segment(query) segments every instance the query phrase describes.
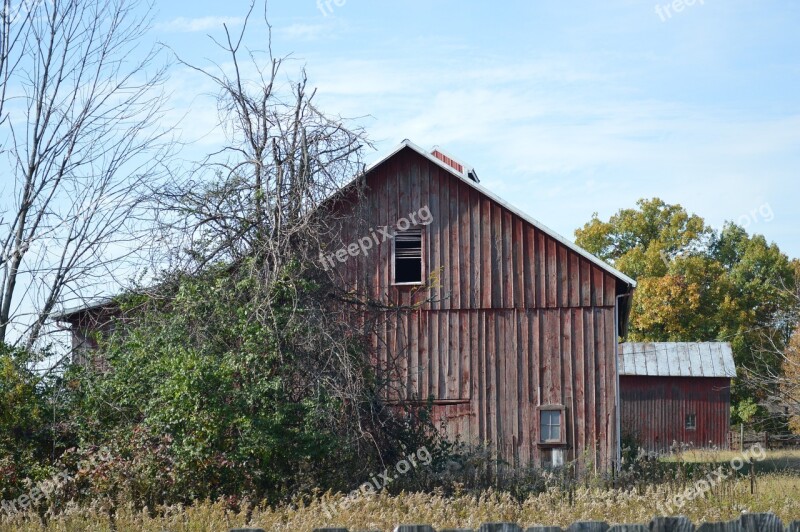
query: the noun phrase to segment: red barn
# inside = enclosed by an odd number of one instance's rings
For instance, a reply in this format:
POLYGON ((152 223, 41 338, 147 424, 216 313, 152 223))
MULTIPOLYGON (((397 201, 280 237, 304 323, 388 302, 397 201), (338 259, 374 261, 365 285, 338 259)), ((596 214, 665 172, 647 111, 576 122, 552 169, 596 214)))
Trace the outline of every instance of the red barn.
POLYGON ((513 465, 556 465, 574 459, 607 469, 617 459, 618 437, 616 348, 625 328, 634 281, 480 186, 473 169, 438 149, 428 152, 406 141, 368 169, 363 177, 364 197, 349 204, 354 212, 341 240, 322 252, 321 261, 340 270, 347 289, 379 301, 391 310, 373 343, 374 357, 379 371, 395 360, 399 368, 387 379, 395 383, 396 399, 432 401, 436 417, 443 420, 449 435, 473 443, 490 442, 502 459, 513 465), (377 229, 395 236, 371 239, 377 229))
POLYGON ((673 444, 689 444, 695 447, 726 447, 730 420, 730 392, 731 380, 736 374, 730 343, 666 343, 624 343, 620 345, 620 380, 622 431, 623 439, 629 439, 645 450, 659 453, 669 451, 673 444))
MULTIPOLYGON (((364 196, 347 196, 353 189, 344 189, 332 202, 347 213, 340 239, 321 252, 320 263, 340 276, 345 289, 377 301, 388 310, 372 343, 372 355, 379 377, 392 384, 392 400, 432 402, 435 416, 443 421, 448 435, 472 443, 489 443, 501 458, 513 466, 551 466, 574 460, 605 470, 619 460, 620 425, 617 362, 617 345, 626 328, 635 281, 579 247, 479 185, 475 170, 439 149, 428 152, 406 140, 369 168, 357 181, 364 185, 364 196)), ((77 348, 85 345, 97 321, 83 309, 59 315, 58 320, 71 323, 77 348)))

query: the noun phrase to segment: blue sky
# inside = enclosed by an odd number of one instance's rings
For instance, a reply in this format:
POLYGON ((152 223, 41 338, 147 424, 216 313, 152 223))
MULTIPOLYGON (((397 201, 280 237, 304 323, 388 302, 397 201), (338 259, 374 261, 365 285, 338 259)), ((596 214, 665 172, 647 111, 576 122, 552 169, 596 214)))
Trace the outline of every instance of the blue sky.
MULTIPOLYGON (((640 198, 657 196, 671 203, 680 203, 718 228, 725 220, 737 221, 751 232, 764 234, 792 257, 800 257, 800 35, 800 2, 717 0, 671 2, 610 0, 601 2, 406 0, 402 2, 355 0, 272 0, 268 5, 275 53, 293 55, 285 72, 288 77, 305 65, 323 110, 355 119, 375 141, 377 150, 365 156, 369 162, 406 137, 424 147, 438 145, 475 167, 484 185, 568 238, 596 211, 603 219, 640 198)), ((202 65, 208 60, 225 61, 207 35, 221 36, 222 21, 237 27, 248 6, 246 0, 176 2, 156 1, 152 39, 168 44, 187 61, 202 65)), ((181 117, 184 140, 196 142, 193 150, 210 151, 220 139, 210 86, 186 69, 177 68, 172 75, 173 113, 181 117)), ((266 46, 265 35, 253 32, 247 42, 256 49, 266 46)))

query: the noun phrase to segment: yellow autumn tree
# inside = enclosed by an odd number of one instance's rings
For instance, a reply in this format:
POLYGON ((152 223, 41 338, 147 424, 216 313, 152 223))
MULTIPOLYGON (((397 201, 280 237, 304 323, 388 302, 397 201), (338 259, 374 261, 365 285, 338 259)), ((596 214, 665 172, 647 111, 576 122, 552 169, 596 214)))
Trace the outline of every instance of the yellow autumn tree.
MULTIPOLYGON (((783 334, 787 321, 797 319, 800 298, 788 297, 786 288, 793 285, 796 274, 800 279, 800 261, 791 262, 778 246, 761 235, 749 235, 743 227, 728 222, 719 230, 709 227, 702 218, 677 204, 671 205, 658 198, 638 200, 634 208, 621 209, 604 221, 595 215, 582 227, 575 231, 576 243, 635 279, 639 285, 634 293, 627 339, 632 341, 726 341, 732 344, 737 368, 748 368, 759 378, 752 382, 736 378, 732 390, 732 423, 742 422, 751 419, 754 405, 762 404, 777 391, 776 376, 782 378, 781 355, 787 339, 783 334), (778 340, 772 347, 770 356, 762 356, 761 340, 765 336, 778 340)), ((762 408, 758 415, 765 418, 769 414, 762 408)))

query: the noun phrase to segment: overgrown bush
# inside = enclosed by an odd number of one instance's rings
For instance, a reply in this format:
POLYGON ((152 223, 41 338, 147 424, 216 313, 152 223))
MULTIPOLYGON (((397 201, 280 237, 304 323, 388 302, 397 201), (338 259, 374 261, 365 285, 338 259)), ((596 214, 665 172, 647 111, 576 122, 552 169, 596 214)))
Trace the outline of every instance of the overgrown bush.
POLYGON ((31 368, 36 361, 32 353, 0 344, 0 499, 11 499, 17 497, 24 488, 26 480, 38 480, 46 477, 52 473, 52 468, 49 464, 50 453, 54 450, 52 436, 52 427, 49 420, 53 408, 50 399, 50 390, 41 379, 31 368))
POLYGON ((277 502, 317 490, 347 491, 423 446, 432 454, 434 472, 458 454, 458 448, 441 438, 426 408, 386 407, 357 338, 352 338, 346 360, 330 358, 328 353, 318 351, 315 314, 326 311, 313 303, 321 300, 315 283, 286 281, 275 288, 273 300, 292 308, 272 309, 279 322, 267 327, 259 315, 258 289, 245 271, 219 266, 200 276, 182 276, 161 287, 158 296, 132 296, 123 301, 116 335, 101 342, 101 348, 94 356, 104 358, 104 362, 71 369, 67 376, 73 388, 69 396, 75 427, 84 445, 107 445, 113 458, 96 472, 88 472, 82 479, 86 486, 75 493, 90 498, 102 497, 150 505, 224 498, 234 506, 244 499, 277 502), (342 396, 342 386, 352 386, 353 397, 342 396))

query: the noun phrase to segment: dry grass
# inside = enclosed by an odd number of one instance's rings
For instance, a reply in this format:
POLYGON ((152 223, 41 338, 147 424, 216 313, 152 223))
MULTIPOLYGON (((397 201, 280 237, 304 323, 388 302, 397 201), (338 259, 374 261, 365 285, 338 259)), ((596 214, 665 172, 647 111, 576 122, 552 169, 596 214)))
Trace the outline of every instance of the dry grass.
MULTIPOLYGON (((555 490, 530 497, 520 503, 505 493, 487 492, 480 496, 459 495, 452 497, 419 493, 394 496, 382 494, 360 499, 345 507, 340 496, 325 497, 310 504, 291 507, 254 509, 249 523, 245 515, 226 512, 221 504, 205 503, 186 508, 174 507, 167 509, 165 516, 150 518, 146 513, 120 509, 116 517, 116 530, 120 532, 147 531, 157 532, 224 531, 234 527, 247 525, 277 531, 302 531, 325 525, 341 525, 353 530, 391 530, 398 523, 427 523, 437 527, 459 527, 476 528, 485 521, 512 521, 528 527, 533 524, 551 524, 566 526, 577 520, 598 519, 616 523, 646 522, 655 515, 661 514, 658 507, 674 495, 668 486, 655 486, 638 491, 605 490, 598 488, 583 488, 576 491, 572 506, 563 492, 555 490), (332 509, 332 518, 326 518, 323 504, 332 509)), ((734 519, 742 512, 774 512, 786 522, 800 519, 800 476, 774 473, 758 476, 756 495, 750 495, 748 479, 725 481, 704 497, 687 503, 679 513, 686 515, 696 522, 734 519)), ((44 526, 37 518, 18 516, 12 521, 0 521, 0 530, 29 531, 103 531, 112 529, 108 517, 100 510, 75 508, 44 526)))
MULTIPOLYGON (((787 449, 783 450, 770 450, 765 452, 766 456, 763 461, 754 461, 756 470, 762 472, 769 472, 774 471, 778 472, 787 470, 800 471, 800 449, 787 449)), ((669 461, 693 463, 724 463, 741 457, 742 453, 738 451, 724 451, 700 449, 691 449, 667 456, 664 460, 669 461)))

